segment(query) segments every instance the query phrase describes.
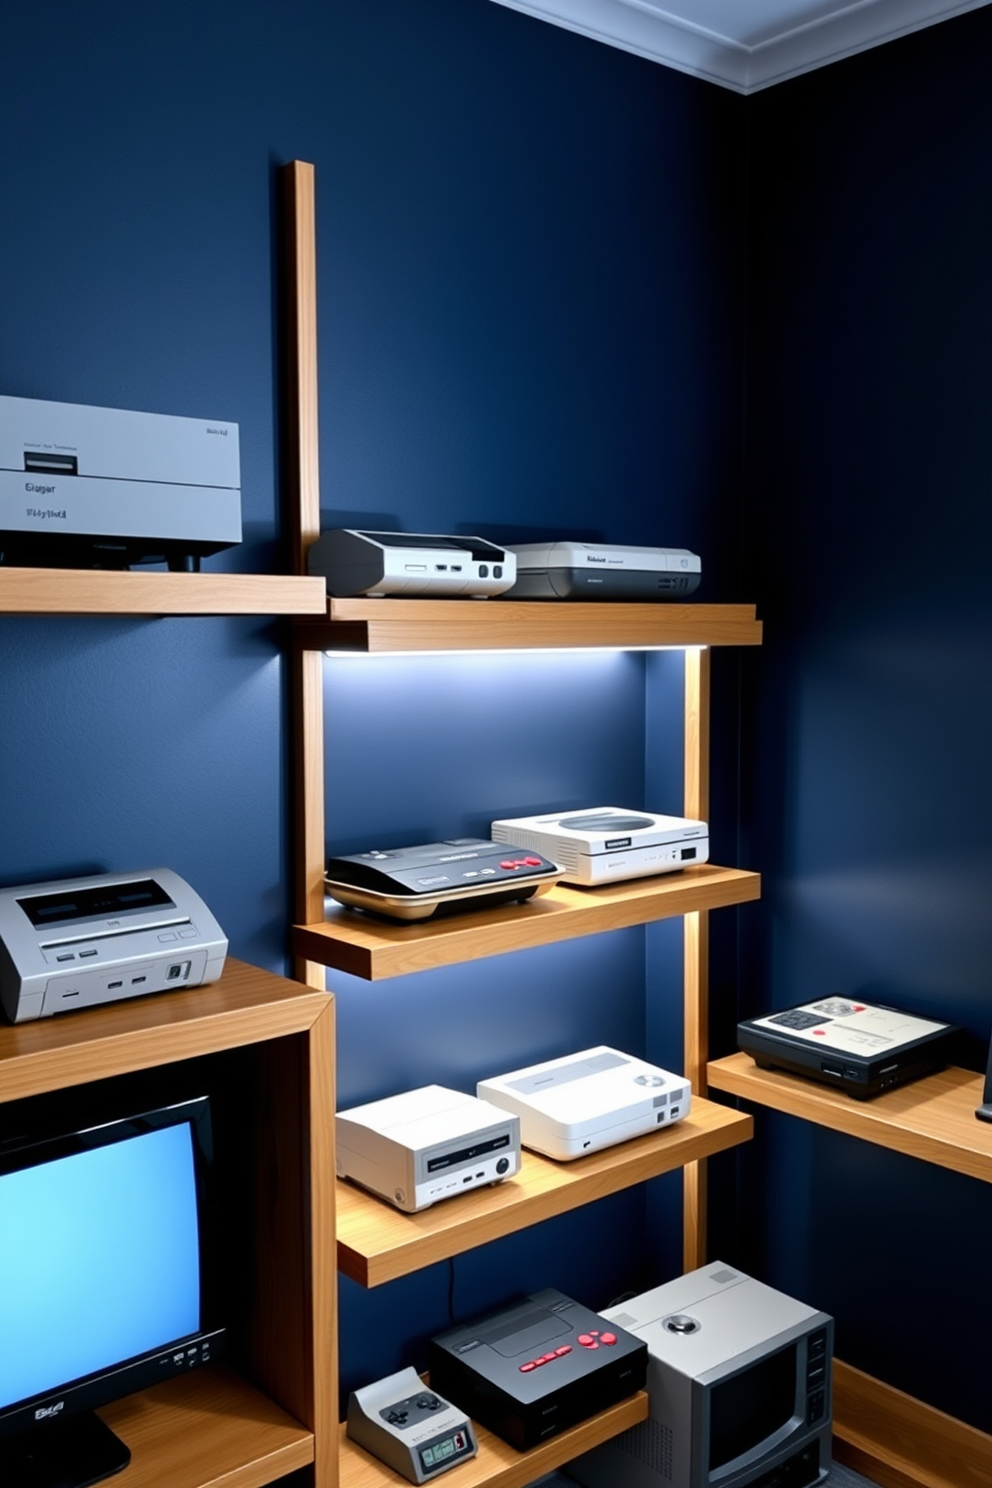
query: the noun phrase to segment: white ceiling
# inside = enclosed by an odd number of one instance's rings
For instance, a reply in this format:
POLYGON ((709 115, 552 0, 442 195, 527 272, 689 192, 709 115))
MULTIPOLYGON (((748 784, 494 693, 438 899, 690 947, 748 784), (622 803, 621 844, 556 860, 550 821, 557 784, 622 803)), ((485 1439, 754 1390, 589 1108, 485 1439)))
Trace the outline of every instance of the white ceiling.
POLYGON ((989 4, 992 0, 495 0, 500 3, 584 35, 747 94, 947 18, 989 4))

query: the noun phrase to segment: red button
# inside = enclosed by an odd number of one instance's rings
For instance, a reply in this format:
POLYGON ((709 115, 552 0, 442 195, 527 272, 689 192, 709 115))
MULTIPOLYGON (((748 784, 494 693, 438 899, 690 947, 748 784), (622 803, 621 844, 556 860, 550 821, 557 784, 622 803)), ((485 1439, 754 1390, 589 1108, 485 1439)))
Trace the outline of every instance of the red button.
POLYGON ((524 863, 528 866, 538 867, 541 866, 542 861, 540 858, 531 856, 524 859, 524 863))
POLYGON ((592 1350, 598 1349, 600 1345, 599 1346, 599 1342, 594 1340, 587 1346, 592 1350))
POLYGON ((578 1335, 578 1341, 580 1345, 587 1347, 591 1346, 593 1342, 591 1335, 587 1333, 578 1335))
POLYGON ((601 1341, 604 1345, 611 1346, 615 1345, 617 1341, 617 1336, 609 1332, 606 1332, 601 1335, 601 1341))
POLYGON ((540 1356, 533 1361, 534 1367, 539 1367, 543 1366, 546 1361, 544 1357, 540 1356))
POLYGON ((600 1334, 599 1330, 590 1330, 590 1333, 593 1338, 599 1338, 600 1334))
POLYGON ((821 1029, 814 1029, 813 1032, 815 1036, 825 1036, 825 1030, 821 1029))
POLYGON ((507 860, 502 860, 499 865, 501 869, 507 870, 514 869, 517 865, 515 862, 507 860))
POLYGON ((529 1372, 534 1370, 537 1365, 533 1362, 528 1362, 519 1366, 519 1372, 529 1372))
POLYGON ((571 1346, 566 1345, 558 1348, 556 1351, 556 1356, 560 1357, 569 1354, 572 1350, 571 1346))
POLYGON ((553 1362, 557 1356, 556 1353, 548 1353, 542 1356, 542 1362, 553 1362))

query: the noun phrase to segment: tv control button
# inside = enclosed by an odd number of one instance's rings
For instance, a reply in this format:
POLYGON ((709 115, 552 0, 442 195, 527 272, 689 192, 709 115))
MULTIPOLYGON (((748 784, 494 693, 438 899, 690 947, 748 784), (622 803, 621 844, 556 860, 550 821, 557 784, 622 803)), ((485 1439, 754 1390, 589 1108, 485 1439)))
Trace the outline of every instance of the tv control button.
POLYGON ((617 1341, 617 1336, 609 1331, 601 1334, 600 1340, 604 1345, 611 1346, 615 1345, 617 1341))
POLYGON ((556 1357, 562 1357, 572 1352, 572 1347, 569 1345, 564 1345, 555 1350, 556 1357))

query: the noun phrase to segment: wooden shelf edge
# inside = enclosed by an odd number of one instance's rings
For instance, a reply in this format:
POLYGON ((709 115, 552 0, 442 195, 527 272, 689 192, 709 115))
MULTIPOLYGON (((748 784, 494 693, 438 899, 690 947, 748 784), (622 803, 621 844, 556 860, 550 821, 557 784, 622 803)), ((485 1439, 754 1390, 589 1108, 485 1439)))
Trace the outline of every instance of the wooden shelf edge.
POLYGON ((973 1110, 981 1103, 983 1082, 980 1075, 952 1067, 867 1101, 858 1101, 832 1089, 784 1072, 760 1069, 747 1054, 740 1053, 709 1063, 707 1072, 709 1086, 746 1100, 955 1171, 985 1182, 992 1182, 992 1127, 976 1121, 973 1110))
MULTIPOLYGON (((534 1448, 522 1454, 481 1427, 475 1427, 480 1447, 477 1457, 460 1465, 457 1474, 458 1488, 524 1488, 538 1478, 616 1435, 646 1420, 648 1415, 648 1397, 643 1391, 534 1448)), ((341 1430, 340 1488, 403 1488, 407 1481, 347 1438, 343 1426, 341 1430)))
POLYGON ((329 599, 323 619, 299 627, 297 640, 307 649, 371 652, 506 649, 523 651, 537 649, 689 647, 720 645, 761 645, 762 629, 753 605, 556 602, 458 599, 439 600, 390 598, 329 599))
POLYGON ((128 1488, 205 1488, 223 1484, 223 1488, 257 1488, 314 1461, 314 1435, 228 1367, 215 1365, 172 1379, 101 1408, 99 1414, 131 1449, 132 1459, 127 1471, 128 1488))
POLYGON ((992 1481, 992 1437, 840 1361, 834 1360, 834 1457, 887 1488, 986 1488, 992 1481))
POLYGON ((152 616, 209 615, 312 616, 326 613, 325 581, 311 576, 85 570, 65 569, 7 568, 0 564, 0 614, 65 615, 91 614, 152 616))
POLYGON ((0 1100, 7 1101, 103 1077, 175 1062, 179 1060, 307 1031, 326 1008, 329 995, 229 957, 220 981, 199 988, 161 993, 21 1024, 0 1026, 0 1100))
POLYGON ((379 921, 344 908, 332 907, 323 922, 293 928, 293 949, 300 958, 371 981, 451 965, 618 929, 630 928, 698 911, 729 907, 759 899, 761 888, 760 874, 708 864, 679 873, 586 890, 560 885, 528 902, 405 925, 379 921))
POLYGON ((521 1173, 507 1182, 454 1197, 416 1215, 407 1215, 347 1182, 338 1182, 338 1269, 365 1287, 373 1287, 667 1173, 749 1140, 753 1133, 752 1117, 694 1096, 689 1114, 675 1125, 564 1164, 525 1151, 521 1173))

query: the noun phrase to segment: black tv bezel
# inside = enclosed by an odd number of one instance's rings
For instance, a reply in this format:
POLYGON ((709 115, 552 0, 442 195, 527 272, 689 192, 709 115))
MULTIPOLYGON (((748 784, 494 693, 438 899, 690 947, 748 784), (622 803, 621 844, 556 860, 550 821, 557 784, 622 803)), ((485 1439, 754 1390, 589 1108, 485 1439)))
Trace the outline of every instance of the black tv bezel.
POLYGON ((205 1250, 209 1242, 206 1223, 213 1153, 210 1096, 203 1095, 87 1126, 37 1138, 22 1138, 0 1146, 0 1176, 113 1144, 155 1131, 187 1123, 191 1127, 201 1281, 200 1326, 195 1332, 162 1343, 155 1348, 0 1408, 0 1441, 44 1428, 77 1412, 92 1410, 152 1385, 178 1370, 174 1362, 171 1371, 167 1364, 195 1349, 199 1361, 206 1343, 208 1353, 214 1356, 220 1351, 225 1331, 223 1327, 205 1326, 203 1284, 205 1270, 205 1250), (55 1411, 39 1418, 37 1411, 55 1411))

